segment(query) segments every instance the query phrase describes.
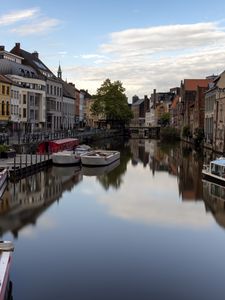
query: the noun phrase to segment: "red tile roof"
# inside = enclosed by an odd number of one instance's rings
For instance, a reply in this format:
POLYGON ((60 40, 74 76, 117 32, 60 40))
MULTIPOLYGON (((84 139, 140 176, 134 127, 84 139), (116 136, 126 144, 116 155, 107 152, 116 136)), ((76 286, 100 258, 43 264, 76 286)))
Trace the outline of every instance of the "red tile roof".
POLYGON ((212 80, 208 79, 184 79, 184 90, 189 91, 193 91, 197 90, 198 85, 199 86, 202 87, 206 87, 206 89, 211 81, 212 83, 212 80))

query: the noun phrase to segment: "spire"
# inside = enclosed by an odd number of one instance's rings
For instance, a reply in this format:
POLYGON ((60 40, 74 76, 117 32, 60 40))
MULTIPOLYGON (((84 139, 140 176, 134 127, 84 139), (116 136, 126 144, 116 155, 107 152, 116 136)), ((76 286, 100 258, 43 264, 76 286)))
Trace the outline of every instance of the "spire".
POLYGON ((59 61, 58 73, 57 71, 58 77, 58 78, 62 79, 62 73, 60 63, 59 61))

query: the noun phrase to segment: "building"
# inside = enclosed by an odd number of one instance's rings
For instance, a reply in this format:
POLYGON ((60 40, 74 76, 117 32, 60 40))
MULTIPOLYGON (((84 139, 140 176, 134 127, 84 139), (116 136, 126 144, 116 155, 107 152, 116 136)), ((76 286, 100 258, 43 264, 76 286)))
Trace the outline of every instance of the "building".
POLYGON ((205 120, 204 124, 205 136, 205 146, 212 148, 216 151, 221 153, 225 152, 225 113, 224 115, 225 109, 225 70, 214 80, 212 85, 210 89, 206 92, 205 99, 205 120))
MULTIPOLYGON (((207 90, 209 87, 209 83, 213 81, 210 77, 205 79, 183 79, 185 80, 181 82, 181 100, 183 107, 183 127, 185 126, 190 128, 190 131, 193 136, 194 132, 194 127, 193 125, 194 113, 195 102, 202 103, 203 100, 204 102, 204 94, 202 91, 207 90), (197 89, 202 88, 202 90, 197 89)), ((196 108, 197 110, 197 105, 196 108)))
POLYGON ((37 77, 42 80, 46 82, 46 98, 43 104, 43 108, 45 111, 45 118, 43 115, 45 129, 53 131, 61 129, 63 124, 63 118, 62 107, 63 97, 62 84, 60 81, 42 61, 40 60, 38 52, 31 53, 24 50, 20 47, 20 43, 16 43, 14 48, 10 52, 10 53, 22 58, 21 63, 22 63, 21 70, 26 67, 30 67, 34 70, 33 75, 30 71, 30 75, 26 72, 21 72, 27 77, 37 77))
POLYGON ((6 127, 11 118, 10 115, 10 104, 11 94, 10 89, 11 91, 11 86, 12 82, 6 77, 2 75, 0 75, 0 125, 4 127, 6 127))

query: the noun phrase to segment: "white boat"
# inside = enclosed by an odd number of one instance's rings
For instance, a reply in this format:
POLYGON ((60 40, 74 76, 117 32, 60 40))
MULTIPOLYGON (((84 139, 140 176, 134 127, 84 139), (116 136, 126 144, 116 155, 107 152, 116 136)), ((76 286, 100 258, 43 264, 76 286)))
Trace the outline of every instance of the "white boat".
POLYGON ((6 295, 8 281, 9 277, 9 273, 12 260, 12 258, 11 256, 14 249, 14 248, 13 244, 9 241, 0 241, 0 300, 1 300, 5 299, 6 295))
POLYGON ((225 157, 221 157, 217 159, 212 161, 211 161, 209 165, 204 165, 203 168, 202 172, 203 178, 216 182, 225 184, 225 157))
POLYGON ((81 161, 82 165, 97 166, 105 166, 110 164, 120 159, 120 153, 119 151, 107 150, 94 150, 87 153, 81 155, 81 161))
POLYGON ((79 145, 73 150, 72 151, 68 150, 63 151, 54 153, 52 155, 52 160, 53 164, 60 165, 75 165, 80 163, 81 161, 81 154, 84 154, 90 151, 91 147, 87 145, 79 145))

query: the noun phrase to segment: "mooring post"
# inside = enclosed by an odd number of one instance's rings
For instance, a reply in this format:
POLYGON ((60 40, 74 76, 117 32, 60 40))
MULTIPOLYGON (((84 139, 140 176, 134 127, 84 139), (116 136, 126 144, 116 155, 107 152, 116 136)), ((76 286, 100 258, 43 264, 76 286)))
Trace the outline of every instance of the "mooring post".
POLYGON ((14 177, 15 179, 16 169, 16 155, 14 158, 14 177))

